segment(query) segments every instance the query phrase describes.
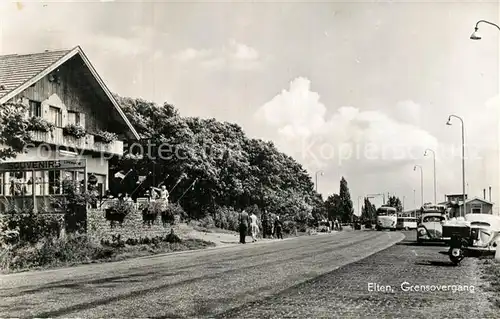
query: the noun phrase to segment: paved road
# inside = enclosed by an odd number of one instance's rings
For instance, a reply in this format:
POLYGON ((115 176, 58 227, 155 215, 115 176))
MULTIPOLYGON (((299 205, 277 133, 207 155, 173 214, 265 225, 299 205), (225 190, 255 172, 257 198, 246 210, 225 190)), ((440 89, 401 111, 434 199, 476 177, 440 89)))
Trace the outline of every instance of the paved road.
MULTIPOLYGON (((287 304, 287 294, 293 297, 299 288, 290 288, 306 281, 333 271, 331 276, 338 279, 337 272, 344 273, 339 267, 363 258, 375 252, 386 248, 403 239, 403 234, 392 232, 349 231, 334 234, 295 238, 279 242, 250 244, 200 251, 142 258, 115 263, 88 265, 65 269, 0 276, 0 317, 82 317, 86 318, 125 317, 175 318, 190 317, 207 317, 226 312, 227 316, 237 317, 249 313, 244 307, 257 300, 264 300, 261 304, 252 310, 255 318, 270 315, 270 311, 265 304, 278 297, 280 311, 289 311, 294 304, 287 304)), ((326 296, 300 295, 302 305, 308 303, 318 307, 314 313, 321 313, 321 301, 326 296)), ((348 302, 347 296, 339 299, 343 292, 333 290, 331 297, 344 302, 348 302)), ((391 261, 376 260, 388 266, 391 261)), ((359 290, 356 284, 351 284, 350 289, 359 290)), ((381 273, 375 273, 371 279, 375 280, 381 273)), ((351 277, 348 271, 344 276, 351 277)), ((345 290, 344 297, 350 293, 345 290)), ((369 273, 365 266, 365 275, 369 273)))
POLYGON ((218 316, 220 318, 468 318, 500 318, 500 309, 494 307, 490 301, 492 294, 482 280, 481 260, 471 258, 465 259, 459 267, 455 267, 450 264, 447 256, 439 252, 446 252, 447 247, 432 245, 420 246, 415 244, 415 232, 407 232, 405 240, 389 248, 357 262, 283 291, 275 295, 227 312, 218 316), (407 290, 416 285, 443 286, 452 286, 448 290, 419 292, 407 290), (371 283, 391 287, 385 291, 374 291, 367 286, 371 283), (473 294, 470 286, 474 287, 473 294), (449 290, 455 289, 454 293, 449 290))

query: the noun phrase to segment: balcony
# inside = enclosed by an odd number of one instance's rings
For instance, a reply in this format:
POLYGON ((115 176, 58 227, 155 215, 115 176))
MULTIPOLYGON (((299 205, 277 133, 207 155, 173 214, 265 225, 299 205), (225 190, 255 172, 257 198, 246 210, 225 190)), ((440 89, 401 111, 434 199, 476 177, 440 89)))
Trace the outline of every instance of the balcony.
POLYGON ((64 146, 70 149, 76 149, 90 151, 100 153, 117 155, 119 156, 123 155, 123 141, 116 141, 109 143, 98 142, 94 140, 94 135, 88 133, 85 137, 78 139, 74 137, 63 135, 63 128, 56 128, 51 132, 32 131, 31 135, 33 142, 39 142, 53 145, 64 146))

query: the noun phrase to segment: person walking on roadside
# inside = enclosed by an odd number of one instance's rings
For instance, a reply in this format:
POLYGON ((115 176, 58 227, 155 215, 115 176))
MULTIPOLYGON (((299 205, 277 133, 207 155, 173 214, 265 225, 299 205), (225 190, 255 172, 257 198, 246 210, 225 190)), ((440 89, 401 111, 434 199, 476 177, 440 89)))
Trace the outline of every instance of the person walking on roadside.
POLYGON ((266 210, 264 210, 262 216, 262 237, 265 238, 268 234, 268 222, 269 216, 266 210))
POLYGON ((250 224, 251 230, 252 242, 256 242, 257 241, 256 237, 259 231, 259 228, 257 224, 257 216, 252 211, 252 214, 250 216, 250 224))
POLYGON ((282 230, 283 225, 281 221, 279 216, 276 216, 274 228, 275 228, 276 236, 277 239, 283 239, 282 230))
POLYGON ((239 220, 239 224, 240 242, 241 244, 245 244, 247 242, 245 241, 248 230, 249 222, 249 218, 248 213, 244 210, 240 213, 239 220))

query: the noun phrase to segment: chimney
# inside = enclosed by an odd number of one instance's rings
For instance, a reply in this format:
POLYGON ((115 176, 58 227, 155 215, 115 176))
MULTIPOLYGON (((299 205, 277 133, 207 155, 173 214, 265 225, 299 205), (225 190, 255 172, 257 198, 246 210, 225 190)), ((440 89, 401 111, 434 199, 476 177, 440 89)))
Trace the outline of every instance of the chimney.
POLYGON ((489 200, 491 203, 491 186, 489 186, 489 200))
POLYGON ((483 189, 483 197, 485 201, 486 199, 486 189, 483 189))

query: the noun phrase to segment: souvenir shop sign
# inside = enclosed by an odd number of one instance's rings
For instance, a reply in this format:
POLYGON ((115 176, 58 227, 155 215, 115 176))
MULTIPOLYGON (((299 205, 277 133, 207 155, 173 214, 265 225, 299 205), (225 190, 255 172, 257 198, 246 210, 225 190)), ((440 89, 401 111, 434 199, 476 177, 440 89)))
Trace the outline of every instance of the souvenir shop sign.
POLYGON ((6 162, 0 163, 0 172, 5 172, 30 171, 51 170, 74 169, 84 169, 86 166, 86 159, 75 159, 73 160, 60 160, 38 161, 32 161, 10 162, 6 162))

